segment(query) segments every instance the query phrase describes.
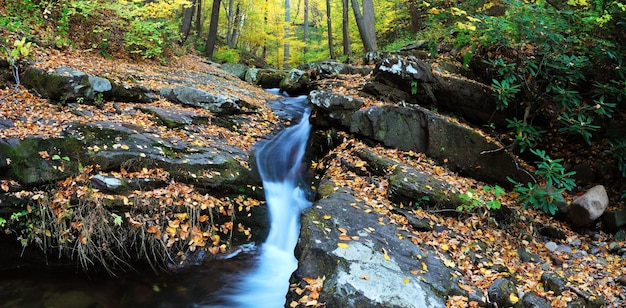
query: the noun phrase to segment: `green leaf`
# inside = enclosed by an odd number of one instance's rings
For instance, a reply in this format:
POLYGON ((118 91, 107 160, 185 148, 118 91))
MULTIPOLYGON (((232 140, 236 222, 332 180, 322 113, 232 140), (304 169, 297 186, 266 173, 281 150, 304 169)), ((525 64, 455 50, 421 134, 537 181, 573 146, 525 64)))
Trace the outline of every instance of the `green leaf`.
POLYGON ((58 155, 56 154, 52 156, 51 159, 54 160, 59 160, 62 158, 58 155))

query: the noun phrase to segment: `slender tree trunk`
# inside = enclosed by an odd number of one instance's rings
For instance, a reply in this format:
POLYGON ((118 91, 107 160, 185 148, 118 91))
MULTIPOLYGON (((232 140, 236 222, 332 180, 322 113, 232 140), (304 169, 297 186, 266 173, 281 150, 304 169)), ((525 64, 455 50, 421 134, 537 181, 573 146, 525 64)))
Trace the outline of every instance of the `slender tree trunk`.
POLYGON ((349 0, 342 0, 342 26, 343 48, 343 54, 349 58, 351 54, 350 38, 349 27, 349 0))
POLYGON ((205 48, 205 55, 209 57, 210 60, 213 60, 213 53, 217 37, 217 32, 219 20, 219 12, 221 0, 213 0, 213 3, 211 13, 211 17, 207 41, 205 48))
MULTIPOLYGON (((264 15, 264 26, 266 30, 268 27, 268 10, 269 0, 265 0, 264 15)), ((266 57, 267 59, 267 39, 266 37, 263 41, 263 44, 261 57, 264 61, 265 62, 266 57)))
POLYGON ((351 2, 356 21, 365 51, 366 53, 375 51, 374 45, 371 41, 371 37, 368 33, 368 28, 365 24, 365 22, 360 10, 357 0, 351 0, 351 2))
POLYGON ((377 51, 377 44, 375 24, 376 24, 374 11, 373 0, 362 0, 363 12, 363 19, 371 45, 371 52, 377 51))
POLYGON ((328 35, 328 41, 330 57, 331 59, 335 59, 336 58, 333 45, 332 25, 331 12, 330 0, 326 0, 326 13, 327 17, 328 35))
POLYGON ((411 22, 411 29, 413 34, 417 34, 421 29, 422 25, 421 15, 419 9, 418 11, 417 4, 416 5, 417 0, 410 0, 409 3, 409 7, 411 22))
POLYGON ((228 46, 228 47, 232 48, 233 47, 232 38, 232 34, 235 21, 235 16, 236 14, 234 8, 234 4, 235 0, 229 0, 226 10, 227 21, 227 25, 226 42, 228 46))
POLYGON ((202 4, 203 0, 197 0, 196 18, 195 23, 195 29, 197 37, 201 37, 202 35, 202 4))
POLYGON ((180 28, 180 33, 181 37, 180 44, 184 44, 188 37, 191 31, 193 17, 195 13, 196 5, 196 0, 192 0, 191 3, 192 3, 190 7, 186 8, 182 11, 182 20, 180 28))
POLYGON ((237 7, 235 20, 234 27, 231 40, 232 44, 231 48, 236 48, 238 44, 238 38, 244 25, 245 20, 245 16, 244 12, 239 5, 237 7))
POLYGON ((309 42, 309 2, 308 0, 304 0, 304 30, 303 37, 305 45, 304 48, 304 52, 307 53, 309 49, 308 40, 309 42))
POLYGON ((290 0, 285 0, 285 33, 284 54, 284 61, 283 66, 286 71, 289 67, 289 56, 290 50, 289 39, 290 35, 289 31, 290 17, 290 0))

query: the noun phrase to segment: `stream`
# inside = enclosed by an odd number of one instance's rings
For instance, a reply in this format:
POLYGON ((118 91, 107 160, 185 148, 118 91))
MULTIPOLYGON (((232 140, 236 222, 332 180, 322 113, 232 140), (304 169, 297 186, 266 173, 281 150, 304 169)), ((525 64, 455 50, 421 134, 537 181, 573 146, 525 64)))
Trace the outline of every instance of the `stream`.
MULTIPOLYGON (((263 185, 271 222, 268 236, 263 244, 256 246, 252 244, 243 246, 240 253, 221 260, 212 261, 168 274, 157 275, 149 270, 138 270, 115 277, 84 274, 80 269, 56 268, 28 268, 2 272, 0 279, 0 308, 11 307, 262 307, 272 308, 284 306, 289 285, 289 278, 299 263, 293 253, 299 236, 300 225, 299 217, 302 210, 310 206, 311 202, 307 199, 308 187, 302 176, 306 168, 303 159, 311 127, 308 121, 310 112, 306 96, 282 98, 269 104, 277 115, 291 119, 294 124, 284 129, 272 138, 256 145, 256 158, 263 185)), ((278 95, 278 89, 267 90, 278 95)))

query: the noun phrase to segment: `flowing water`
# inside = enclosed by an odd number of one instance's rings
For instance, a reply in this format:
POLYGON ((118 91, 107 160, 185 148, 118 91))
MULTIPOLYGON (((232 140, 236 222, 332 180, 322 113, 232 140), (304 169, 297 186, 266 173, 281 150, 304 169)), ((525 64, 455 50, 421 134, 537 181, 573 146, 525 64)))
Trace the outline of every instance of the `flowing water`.
POLYGON ((258 266, 252 274, 245 277, 235 289, 236 293, 229 296, 227 306, 246 307, 283 307, 285 303, 285 298, 289 285, 289 279, 292 273, 297 267, 297 260, 294 255, 294 249, 297 243, 300 229, 299 217, 302 210, 311 205, 306 196, 308 188, 304 184, 302 177, 305 167, 303 160, 311 127, 308 120, 310 112, 308 108, 296 108, 298 104, 293 103, 306 101, 306 97, 297 97, 286 101, 289 111, 296 114, 301 114, 301 120, 299 124, 286 128, 268 142, 262 145, 256 152, 256 160, 262 180, 267 204, 269 208, 271 225, 268 237, 261 247, 261 252, 258 258, 258 266))
POLYGON ((243 253, 227 259, 213 261, 168 275, 156 275, 148 270, 118 277, 86 276, 81 273, 74 273, 66 268, 20 269, 0 273, 0 308, 9 307, 264 307, 272 308, 284 306, 290 276, 297 266, 294 250, 299 234, 299 217, 302 210, 311 204, 307 199, 307 186, 301 175, 304 169, 303 158, 311 126, 308 121, 309 113, 306 96, 298 96, 274 101, 269 104, 277 114, 300 123, 284 129, 270 140, 259 144, 256 151, 257 163, 262 179, 271 222, 269 234, 265 242, 260 247, 244 246, 243 253))

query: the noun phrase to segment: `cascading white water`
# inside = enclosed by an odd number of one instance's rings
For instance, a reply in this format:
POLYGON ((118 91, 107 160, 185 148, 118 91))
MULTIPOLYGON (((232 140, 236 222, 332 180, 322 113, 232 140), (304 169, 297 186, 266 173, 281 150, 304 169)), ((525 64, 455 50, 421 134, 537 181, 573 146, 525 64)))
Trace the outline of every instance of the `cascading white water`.
POLYGON ((256 151, 256 158, 258 167, 263 183, 264 191, 270 215, 270 228, 267 240, 262 244, 255 271, 236 283, 234 292, 227 298, 227 307, 259 307, 276 308, 284 306, 289 285, 289 278, 297 266, 297 260, 294 255, 294 250, 299 236, 300 226, 299 218, 302 210, 310 206, 311 202, 306 199, 306 188, 299 185, 302 181, 302 174, 305 169, 303 159, 311 127, 309 121, 310 109, 305 105, 306 95, 294 98, 286 98, 282 100, 295 100, 285 104, 290 107, 285 111, 293 116, 301 115, 301 120, 299 124, 286 128, 256 151))

